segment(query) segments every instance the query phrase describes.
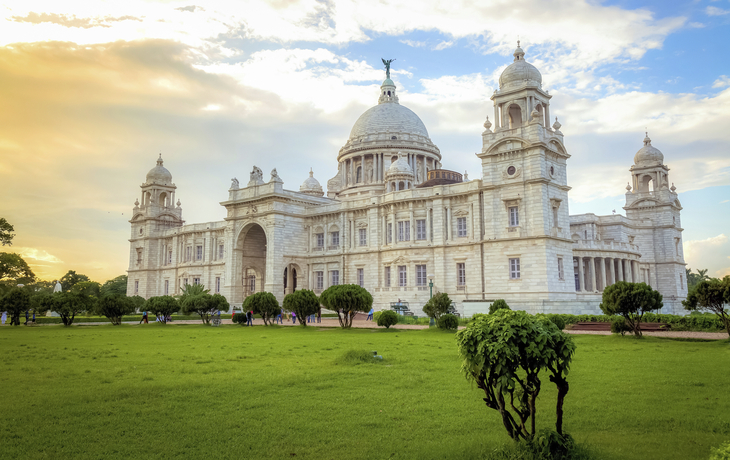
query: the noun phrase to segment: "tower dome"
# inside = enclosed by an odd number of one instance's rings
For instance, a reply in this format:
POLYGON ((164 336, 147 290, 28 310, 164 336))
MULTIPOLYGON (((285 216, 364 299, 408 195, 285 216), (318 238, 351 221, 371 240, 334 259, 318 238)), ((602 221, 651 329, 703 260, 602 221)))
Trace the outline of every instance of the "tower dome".
POLYGON ((519 40, 518 45, 513 54, 514 58, 514 62, 505 69, 500 76, 499 81, 500 90, 520 87, 524 85, 529 85, 541 87, 542 79, 541 75, 536 67, 524 60, 525 53, 520 46, 519 40))
POLYGON ((172 178, 171 174, 163 165, 163 161, 160 154, 155 167, 150 170, 147 174, 145 184, 172 185, 172 178))
POLYGON ((386 178, 395 175, 402 176, 413 176, 413 171, 411 167, 405 159, 401 156, 399 156, 398 160, 392 163, 388 169, 386 176, 386 178))
POLYGON ((663 164, 664 157, 661 151, 651 145, 651 140, 646 132, 646 136, 644 140, 644 145, 636 154, 634 158, 634 164, 638 166, 649 166, 659 164, 663 164))
POLYGON ((324 194, 323 190, 320 184, 313 176, 313 172, 310 168, 309 176, 303 183, 300 187, 300 192, 311 196, 315 196, 322 197, 324 194))

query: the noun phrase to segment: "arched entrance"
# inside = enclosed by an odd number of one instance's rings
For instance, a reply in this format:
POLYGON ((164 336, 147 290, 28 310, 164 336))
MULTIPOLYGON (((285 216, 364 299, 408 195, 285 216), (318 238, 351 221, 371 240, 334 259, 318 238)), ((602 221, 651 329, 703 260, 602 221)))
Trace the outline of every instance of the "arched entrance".
POLYGON ((236 249, 238 261, 237 265, 240 271, 236 281, 236 288, 235 303, 243 302, 246 297, 257 292, 263 291, 265 282, 267 241, 266 235, 262 227, 257 224, 249 224, 240 232, 237 242, 236 249))
POLYGON ((293 292, 297 290, 299 284, 301 275, 301 271, 298 265, 294 263, 290 263, 285 266, 284 272, 284 291, 285 295, 293 292))

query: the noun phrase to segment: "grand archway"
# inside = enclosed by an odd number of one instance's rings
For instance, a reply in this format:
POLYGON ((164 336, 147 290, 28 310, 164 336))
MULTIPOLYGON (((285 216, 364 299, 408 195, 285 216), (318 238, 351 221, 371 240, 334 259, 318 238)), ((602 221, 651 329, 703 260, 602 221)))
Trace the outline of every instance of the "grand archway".
POLYGON ((235 303, 242 303, 245 298, 250 295, 264 290, 266 271, 267 240, 266 235, 262 227, 257 224, 253 223, 244 227, 238 237, 236 247, 237 264, 236 288, 235 303))

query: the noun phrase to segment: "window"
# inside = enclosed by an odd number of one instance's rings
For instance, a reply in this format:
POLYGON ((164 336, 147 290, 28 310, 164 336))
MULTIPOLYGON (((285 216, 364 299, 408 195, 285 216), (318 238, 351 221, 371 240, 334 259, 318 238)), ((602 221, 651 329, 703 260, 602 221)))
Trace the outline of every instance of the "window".
POLYGON ((518 258, 510 258, 509 261, 509 267, 510 279, 520 279, 520 259, 518 258))
POLYGON ((135 295, 138 294, 139 290, 139 281, 137 280, 135 280, 134 285, 134 291, 135 295))
POLYGON ((407 286, 407 273, 406 266, 398 266, 399 286, 403 286, 401 287, 407 286))
POLYGON ((362 246, 366 246, 367 244, 367 229, 363 228, 359 229, 359 245, 362 246))
POLYGON ((564 278, 563 263, 563 258, 559 257, 558 258, 557 260, 558 264, 558 276, 560 280, 563 280, 564 278))
POLYGON ((331 232, 331 245, 336 247, 340 245, 340 236, 339 231, 333 231, 335 232, 331 232))
POLYGON ((187 246, 186 249, 185 257, 185 261, 188 262, 191 260, 192 256, 192 248, 191 246, 187 246))
POLYGON ((392 267, 389 266, 385 267, 384 277, 384 281, 385 287, 390 287, 391 285, 391 268, 392 267))
POLYGON ((164 295, 169 295, 169 280, 165 280, 164 283, 164 295))
POLYGON ((553 212, 553 227, 557 227, 559 226, 558 217, 558 210, 557 206, 552 208, 553 212))
POLYGON ((256 277, 255 275, 251 275, 248 277, 249 291, 251 292, 255 292, 256 290, 256 277))
POLYGON ((513 206, 508 208, 509 210, 509 226, 519 226, 519 221, 518 208, 517 206, 513 206))
POLYGON ((193 284, 196 285, 200 285, 200 278, 198 277, 194 277, 193 280, 193 284))
POLYGON ((391 243, 392 243, 393 229, 393 225, 392 223, 388 223, 387 226, 387 231, 386 240, 388 244, 391 243))
POLYGON ((316 236, 316 244, 317 248, 323 248, 324 246, 324 233, 317 233, 316 236))
POLYGON ((224 245, 222 244, 220 244, 218 248, 218 257, 219 259, 223 259, 224 257, 224 245))
POLYGON ((198 245, 196 248, 196 260, 200 261, 201 260, 203 259, 203 247, 202 245, 198 245))
POLYGON ((168 264, 171 264, 172 262, 172 255, 173 253, 171 249, 168 253, 168 264))
POLYGON ((416 265, 416 285, 419 286, 426 286, 427 282, 426 265, 416 265))
POLYGON ((331 285, 339 285, 339 270, 332 270, 331 273, 331 285))
POLYGON ((183 278, 183 286, 187 286, 188 284, 188 278, 183 278))
POLYGON ((357 271, 357 283, 360 287, 364 287, 364 269, 362 268, 358 268, 357 271))
POLYGON ((410 221, 398 221, 398 241, 410 241, 410 221))
POLYGON ((682 274, 679 275, 680 279, 680 288, 683 289, 684 289, 684 285, 683 278, 682 274))
POLYGON ((220 277, 216 277, 215 280, 215 293, 220 293, 220 277))
POLYGON ((457 263, 457 286, 465 286, 466 282, 466 280, 465 263, 457 263))
POLYGON ((322 271, 316 271, 316 289, 323 289, 324 285, 324 272, 322 271))
POLYGON ((457 220, 457 236, 460 237, 466 237, 467 235, 467 224, 466 217, 458 217, 457 220))
POLYGON ((416 240, 426 240, 426 221, 427 220, 424 219, 420 220, 416 220, 416 240))
POLYGON ((137 265, 142 264, 143 257, 142 259, 142 253, 143 249, 142 248, 138 248, 136 249, 137 257, 137 265))

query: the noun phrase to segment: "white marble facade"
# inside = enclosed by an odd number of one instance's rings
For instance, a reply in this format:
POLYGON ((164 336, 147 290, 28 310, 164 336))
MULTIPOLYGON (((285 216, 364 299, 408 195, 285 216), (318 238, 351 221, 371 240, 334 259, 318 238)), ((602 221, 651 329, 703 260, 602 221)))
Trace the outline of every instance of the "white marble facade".
POLYGON ((442 157, 418 115, 400 104, 395 85, 388 77, 382 84, 377 105, 365 112, 356 122, 338 157, 338 174, 328 181, 326 193, 311 171, 298 191, 287 190, 274 169, 268 181, 255 165, 244 187, 234 178, 223 205, 227 215, 221 222, 185 224, 173 179, 160 158, 141 186, 141 201, 136 202, 131 227, 128 295, 152 296, 177 293, 184 284, 202 283, 238 308, 248 294, 263 290, 274 293, 280 302, 293 289, 309 288, 318 293, 335 283, 361 284, 373 294, 375 309, 384 309, 399 299, 408 302, 416 315, 429 297, 428 276, 433 275, 434 291, 447 292, 464 315, 486 311, 490 302, 503 297, 511 307, 535 313, 598 313, 602 289, 619 280, 644 281, 663 293, 666 313, 682 313, 681 301, 687 294, 682 246, 681 207, 660 151, 651 145, 648 135, 635 157, 626 194, 626 216, 569 215, 567 169, 569 158, 557 120, 550 126, 550 95, 542 89, 540 71, 524 60, 524 53, 518 44, 512 64, 501 74, 500 89, 493 94, 494 124, 487 118, 482 136, 482 179, 447 183, 427 181, 429 171, 440 170, 442 157))

